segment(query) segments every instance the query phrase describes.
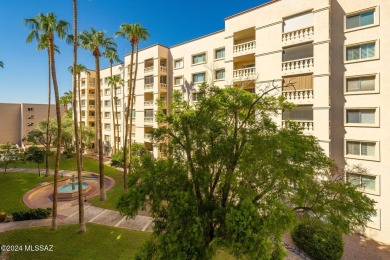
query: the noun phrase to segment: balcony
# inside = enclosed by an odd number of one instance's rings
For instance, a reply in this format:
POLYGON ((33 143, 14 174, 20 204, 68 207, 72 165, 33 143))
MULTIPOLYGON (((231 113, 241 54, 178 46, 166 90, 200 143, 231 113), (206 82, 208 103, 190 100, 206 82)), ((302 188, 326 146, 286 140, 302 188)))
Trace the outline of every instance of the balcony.
POLYGON ((314 27, 312 26, 310 27, 304 28, 293 31, 287 32, 282 34, 282 45, 285 46, 297 44, 310 41, 313 41, 314 37, 314 27))
POLYGON ((88 95, 89 99, 95 99, 95 94, 90 94, 88 95))
POLYGON ((145 133, 144 136, 144 141, 147 142, 152 142, 152 134, 148 133, 145 133))
POLYGON ((88 116, 89 121, 90 120, 94 120, 93 121, 95 120, 95 116, 88 116))
POLYGON ((167 91, 167 84, 165 83, 160 83, 160 90, 165 91, 167 91))
POLYGON ((144 73, 153 73, 153 71, 154 67, 152 66, 150 67, 145 67, 144 69, 144 73))
POLYGON ((313 99, 314 97, 313 93, 313 89, 305 89, 303 90, 295 90, 283 91, 282 93, 285 98, 286 96, 287 101, 295 103, 313 103, 313 99))
POLYGON ((147 107, 153 107, 154 101, 152 100, 147 100, 149 101, 144 101, 144 106, 147 107))
POLYGON ((154 117, 144 117, 144 125, 148 125, 152 126, 154 121, 153 118, 154 117))
POLYGON ((283 119, 282 123, 282 127, 287 127, 290 122, 294 122, 298 124, 299 127, 301 127, 304 134, 313 134, 314 128, 314 124, 312 120, 300 120, 284 121, 283 119))
POLYGON ((248 41, 250 42, 240 43, 242 44, 237 44, 233 46, 233 56, 240 56, 254 53, 256 49, 256 41, 248 41))
POLYGON ((302 59, 288 61, 282 62, 282 75, 298 74, 305 73, 312 73, 314 69, 314 59, 315 58, 311 57, 310 58, 306 58, 302 59))
POLYGON ((256 71, 255 67, 249 67, 251 68, 246 68, 234 70, 233 73, 233 81, 242 81, 253 80, 255 79, 257 75, 256 76, 256 71))
POLYGON ((133 138, 135 138, 136 134, 134 133, 132 133, 131 136, 133 138))
POLYGON ((146 92, 153 91, 154 84, 152 83, 148 84, 145 84, 144 87, 144 91, 146 92))
POLYGON ((160 66, 160 71, 164 73, 167 73, 167 67, 165 66, 160 66))
POLYGON ((95 110, 96 106, 94 105, 90 105, 88 106, 90 110, 95 110))

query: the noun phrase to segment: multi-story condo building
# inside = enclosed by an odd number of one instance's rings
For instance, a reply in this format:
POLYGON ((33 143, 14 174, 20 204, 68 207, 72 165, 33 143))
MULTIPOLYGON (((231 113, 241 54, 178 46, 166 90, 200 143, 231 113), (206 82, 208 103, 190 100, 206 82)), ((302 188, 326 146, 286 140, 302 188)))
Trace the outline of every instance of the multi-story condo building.
MULTIPOLYGON (((389 107, 388 98, 390 94, 385 85, 390 79, 390 74, 385 72, 390 64, 390 56, 385 54, 390 45, 390 1, 370 0, 274 0, 267 3, 229 17, 225 19, 225 29, 199 38, 170 47, 156 45, 140 50, 137 76, 134 130, 132 134, 135 141, 144 144, 156 157, 160 155, 150 139, 150 131, 158 126, 153 116, 157 108, 156 100, 160 98, 169 104, 173 90, 182 91, 184 98, 193 103, 198 100, 197 89, 199 84, 206 82, 221 86, 238 86, 251 91, 260 92, 271 84, 279 86, 280 94, 285 96, 287 100, 296 104, 295 110, 282 112, 276 120, 282 128, 288 118, 294 120, 302 126, 305 134, 314 135, 324 150, 345 173, 345 179, 360 186, 361 191, 377 201, 377 216, 373 217, 365 234, 379 241, 390 243, 390 191, 385 188, 390 182, 390 177, 387 173, 390 163, 386 158, 390 155, 390 122, 384 114, 389 107), (366 170, 356 171, 355 164, 366 170)), ((101 71, 102 82, 103 132, 107 155, 111 152, 113 138, 109 88, 106 82, 111 73, 108 68, 101 71)), ((86 124, 95 125, 95 73, 83 76, 82 117, 86 124)), ((126 105, 127 82, 129 75, 130 56, 126 56, 123 64, 114 67, 113 74, 121 74, 126 85, 117 89, 120 121, 119 130, 124 131, 124 109, 126 105)), ((123 139, 121 134, 118 140, 122 147, 123 139)))

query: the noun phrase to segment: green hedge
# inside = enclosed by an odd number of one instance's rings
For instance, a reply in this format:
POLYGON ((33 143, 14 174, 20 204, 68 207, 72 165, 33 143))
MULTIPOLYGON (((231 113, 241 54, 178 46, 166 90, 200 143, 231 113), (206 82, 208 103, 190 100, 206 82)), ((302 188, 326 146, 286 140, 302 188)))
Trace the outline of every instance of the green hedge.
POLYGON ((13 220, 16 221, 28 220, 37 219, 43 219, 48 218, 51 214, 52 213, 52 209, 50 208, 45 209, 41 208, 35 208, 37 209, 24 210, 13 212, 12 213, 13 220))
POLYGON ((342 257, 343 253, 343 242, 342 235, 331 226, 329 224, 322 222, 318 220, 305 220, 296 227, 293 231, 291 235, 294 242, 304 251, 310 256, 314 259, 321 260, 338 260, 342 257))

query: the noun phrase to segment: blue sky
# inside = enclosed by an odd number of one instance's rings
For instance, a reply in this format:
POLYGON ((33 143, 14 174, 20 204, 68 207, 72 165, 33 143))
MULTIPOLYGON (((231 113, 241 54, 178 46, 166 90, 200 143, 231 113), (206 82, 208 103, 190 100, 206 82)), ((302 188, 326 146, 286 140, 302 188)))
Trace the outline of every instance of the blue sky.
MULTIPOLYGON (((79 31, 93 27, 97 29, 106 31, 112 37, 122 23, 139 23, 148 30, 151 35, 150 40, 140 45, 143 47, 158 43, 162 44, 168 47, 224 28, 224 18, 268 1, 266 0, 213 0, 181 1, 177 0, 157 1, 145 0, 141 1, 123 0, 78 0, 79 18, 79 31)), ((72 0, 0 0, 0 60, 4 62, 4 69, 0 69, 0 103, 47 103, 47 55, 45 51, 36 52, 36 43, 26 44, 25 39, 29 32, 24 23, 24 19, 33 17, 40 12, 46 13, 53 12, 61 19, 72 22, 72 0)), ((57 41, 61 54, 56 56, 57 77, 61 94, 71 89, 71 74, 66 70, 72 63, 72 46, 68 45, 63 41, 57 41)), ((93 70, 94 64, 93 55, 80 48, 78 61, 93 70)), ((120 38, 116 38, 119 56, 122 57, 129 52, 130 46, 128 42, 120 38)), ((106 59, 101 58, 101 67, 106 67, 110 64, 106 59)), ((70 28, 70 34, 74 28, 70 28)))

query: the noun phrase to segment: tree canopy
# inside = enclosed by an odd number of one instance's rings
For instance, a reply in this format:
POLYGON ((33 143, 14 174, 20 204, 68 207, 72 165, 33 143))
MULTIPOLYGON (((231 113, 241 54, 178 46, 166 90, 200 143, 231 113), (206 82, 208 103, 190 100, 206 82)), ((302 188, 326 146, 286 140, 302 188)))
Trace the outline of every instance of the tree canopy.
POLYGON ((183 100, 179 92, 174 93, 169 115, 165 115, 160 107, 157 117, 161 127, 154 131, 153 139, 165 158, 153 160, 148 154, 139 154, 137 163, 132 164, 132 173, 129 177, 128 190, 118 203, 119 211, 132 218, 142 208, 148 208, 154 218, 154 235, 141 254, 141 258, 188 259, 210 258, 217 246, 224 246, 232 255, 254 259, 282 259, 285 254, 281 241, 283 233, 290 231, 297 224, 297 214, 326 221, 346 234, 364 225, 374 212, 374 201, 365 196, 349 183, 345 183, 340 173, 318 144, 314 137, 304 135, 299 127, 292 122, 286 127, 280 128, 273 119, 282 109, 291 109, 293 105, 285 102, 284 98, 270 95, 272 88, 267 88, 259 95, 237 88, 231 87, 223 89, 201 86, 200 91, 202 98, 193 107, 183 100))

